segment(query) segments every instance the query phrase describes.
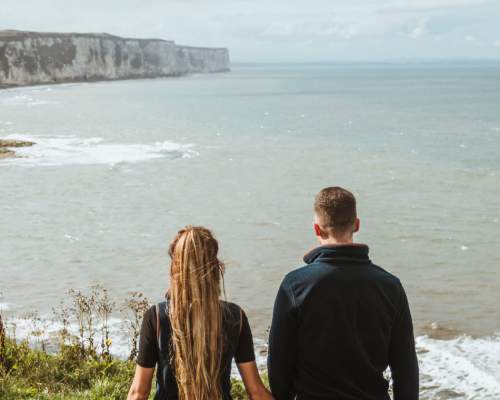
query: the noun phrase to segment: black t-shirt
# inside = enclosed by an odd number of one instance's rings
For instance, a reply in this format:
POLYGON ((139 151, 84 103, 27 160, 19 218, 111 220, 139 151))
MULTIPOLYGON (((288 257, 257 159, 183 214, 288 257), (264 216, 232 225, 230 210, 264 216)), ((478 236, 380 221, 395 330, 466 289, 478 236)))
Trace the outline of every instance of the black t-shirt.
MULTIPOLYGON (((222 302, 225 310, 222 323, 225 338, 224 344, 222 366, 224 370, 230 370, 233 357, 238 364, 255 361, 255 354, 253 344, 252 332, 246 316, 242 309, 237 304, 226 302, 222 302)), ((137 357, 137 364, 145 368, 154 368, 158 362, 158 343, 156 325, 156 306, 152 306, 144 315, 139 342, 139 353, 137 357)))

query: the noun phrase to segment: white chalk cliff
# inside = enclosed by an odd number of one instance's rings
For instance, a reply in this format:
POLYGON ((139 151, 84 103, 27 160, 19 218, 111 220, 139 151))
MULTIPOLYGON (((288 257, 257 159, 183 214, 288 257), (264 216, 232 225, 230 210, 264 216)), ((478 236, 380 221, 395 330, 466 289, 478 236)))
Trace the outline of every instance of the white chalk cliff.
POLYGON ((180 46, 171 41, 156 39, 139 39, 123 38, 106 34, 54 33, 46 33, 15 31, 0 31, 0 87, 68 82, 147 78, 177 76, 192 73, 208 73, 229 71, 230 66, 228 49, 180 46))

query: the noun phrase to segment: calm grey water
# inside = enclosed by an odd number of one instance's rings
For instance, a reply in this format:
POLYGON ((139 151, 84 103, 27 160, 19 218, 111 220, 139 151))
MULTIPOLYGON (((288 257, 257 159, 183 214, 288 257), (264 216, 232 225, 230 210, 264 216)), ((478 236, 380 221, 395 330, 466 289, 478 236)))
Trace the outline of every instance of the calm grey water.
POLYGON ((95 282, 107 286, 117 300, 132 290, 141 290, 156 301, 167 288, 167 244, 179 228, 188 223, 206 225, 216 232, 227 267, 227 297, 246 308, 257 338, 265 338, 275 292, 285 272, 302 265, 301 256, 316 244, 311 228, 313 195, 324 186, 343 185, 357 194, 362 228, 356 240, 370 244, 372 260, 400 277, 406 287, 411 303, 425 375, 423 396, 446 398, 448 392, 469 399, 500 399, 500 311, 500 64, 428 64, 282 65, 236 65, 231 73, 180 78, 24 88, 0 91, 0 135, 31 139, 39 145, 20 151, 24 158, 0 161, 0 289, 4 306, 12 314, 34 309, 47 312, 63 298, 68 288, 86 288, 95 282))

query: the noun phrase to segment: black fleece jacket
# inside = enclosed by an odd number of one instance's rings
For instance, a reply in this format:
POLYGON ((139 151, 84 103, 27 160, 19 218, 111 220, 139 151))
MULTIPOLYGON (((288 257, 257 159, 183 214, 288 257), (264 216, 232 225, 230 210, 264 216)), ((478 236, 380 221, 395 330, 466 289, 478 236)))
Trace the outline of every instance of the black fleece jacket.
POLYGON ((394 400, 417 400, 419 391, 419 376, 412 322, 407 297, 399 279, 372 263, 368 256, 368 246, 354 244, 317 247, 303 258, 307 265, 288 274, 283 281, 277 295, 270 334, 268 364, 270 386, 276 400, 318 400, 322 399, 343 400, 389 400, 388 383, 383 374, 387 367, 391 369, 393 381, 394 400))

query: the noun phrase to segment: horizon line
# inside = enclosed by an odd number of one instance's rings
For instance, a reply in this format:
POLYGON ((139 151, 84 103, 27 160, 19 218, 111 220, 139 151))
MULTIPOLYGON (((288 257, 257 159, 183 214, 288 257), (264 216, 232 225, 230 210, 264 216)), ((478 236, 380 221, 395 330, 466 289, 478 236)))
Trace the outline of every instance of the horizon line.
POLYGON ((429 63, 500 63, 500 57, 498 58, 422 58, 400 59, 354 59, 332 60, 313 60, 309 61, 289 60, 260 60, 256 61, 240 60, 232 60, 231 65, 256 64, 295 64, 299 65, 314 64, 406 64, 429 63))

